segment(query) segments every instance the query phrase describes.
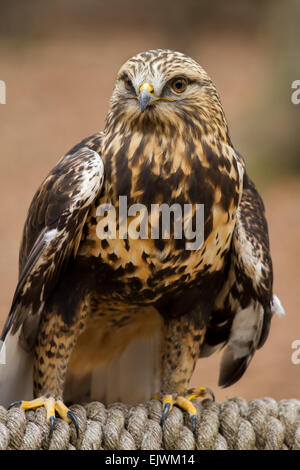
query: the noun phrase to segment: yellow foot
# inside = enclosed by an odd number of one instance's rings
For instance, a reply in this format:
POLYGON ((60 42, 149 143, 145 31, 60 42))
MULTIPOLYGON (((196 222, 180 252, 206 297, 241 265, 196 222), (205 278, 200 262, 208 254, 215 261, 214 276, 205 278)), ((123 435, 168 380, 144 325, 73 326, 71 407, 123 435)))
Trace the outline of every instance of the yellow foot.
POLYGON ((210 395, 213 401, 215 399, 214 394, 209 388, 203 387, 199 387, 195 388, 189 389, 185 395, 160 393, 155 395, 153 399, 157 399, 161 401, 163 405, 163 411, 162 415, 161 424, 163 424, 166 418, 172 409, 175 404, 187 412, 191 418, 193 431, 196 429, 197 417, 198 413, 192 401, 200 397, 204 397, 210 395))
POLYGON ((47 412, 47 421, 50 426, 50 434, 51 436, 55 428, 56 419, 55 412, 64 420, 69 423, 73 422, 78 438, 79 428, 78 421, 74 413, 66 407, 62 400, 57 400, 53 397, 49 397, 47 398, 42 396, 31 401, 17 401, 10 404, 9 409, 16 406, 24 410, 36 409, 36 408, 44 406, 47 412))

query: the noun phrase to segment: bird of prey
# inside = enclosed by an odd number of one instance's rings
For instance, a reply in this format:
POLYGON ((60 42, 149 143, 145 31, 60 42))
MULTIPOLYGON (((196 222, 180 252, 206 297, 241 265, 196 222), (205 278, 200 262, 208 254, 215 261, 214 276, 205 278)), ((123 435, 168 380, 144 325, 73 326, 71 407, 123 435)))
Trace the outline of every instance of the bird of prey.
MULTIPOLYGON (((205 386, 189 390, 189 382, 198 358, 204 357, 225 346, 218 384, 227 388, 243 375, 257 348, 261 347, 267 338, 273 313, 282 311, 281 304, 272 291, 273 276, 264 206, 258 191, 246 172, 244 160, 232 144, 223 110, 216 89, 208 75, 200 65, 185 54, 169 50, 149 50, 128 60, 120 69, 112 95, 104 131, 87 138, 71 149, 54 167, 38 189, 29 208, 20 250, 18 282, 1 338, 6 348, 6 364, 0 369, 0 401, 7 404, 13 398, 23 410, 45 406, 49 424, 54 428, 56 412, 64 419, 77 425, 76 417, 67 405, 76 399, 89 397, 91 389, 96 387, 93 373, 103 366, 113 367, 114 361, 135 339, 157 338, 145 356, 153 354, 152 363, 135 368, 134 359, 143 364, 144 354, 138 349, 126 369, 131 369, 130 394, 147 383, 147 372, 154 379, 157 370, 158 397, 164 405, 163 419, 175 404, 187 411, 195 425, 197 413, 192 401, 211 392, 205 386), (128 220, 119 220, 114 236, 99 236, 99 225, 104 219, 98 209, 108 204, 120 212, 120 196, 125 197, 129 207, 136 204, 147 209, 146 226, 150 227, 150 216, 152 205, 188 205, 193 208, 190 216, 194 221, 196 204, 203 207, 203 243, 195 249, 187 248, 188 237, 185 231, 179 238, 172 227, 168 238, 162 232, 162 212, 153 220, 158 237, 132 237, 126 230, 128 220), (33 397, 28 391, 33 381, 33 397), (23 386, 30 384, 26 392, 23 386)), ((115 379, 116 388, 120 378, 117 372, 115 379)), ((111 221, 106 213, 108 227, 111 221)))

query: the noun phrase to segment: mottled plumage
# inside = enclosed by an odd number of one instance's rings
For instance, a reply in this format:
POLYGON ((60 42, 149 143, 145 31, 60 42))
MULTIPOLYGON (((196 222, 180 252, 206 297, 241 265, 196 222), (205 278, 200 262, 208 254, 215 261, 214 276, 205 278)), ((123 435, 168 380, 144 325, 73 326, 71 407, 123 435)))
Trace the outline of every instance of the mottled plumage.
MULTIPOLYGON (((167 50, 156 50, 139 54, 124 64, 117 77, 104 130, 84 140, 64 156, 43 183, 34 198, 27 217, 20 254, 20 277, 2 339, 21 331, 21 345, 34 351, 34 396, 52 396, 61 400, 64 388, 69 400, 76 394, 66 384, 83 382, 88 395, 90 375, 99 364, 107 363, 122 351, 135 338, 151 336, 159 331, 161 339, 160 360, 160 390, 164 398, 169 394, 185 394, 198 357, 209 355, 217 348, 227 344, 221 366, 220 385, 228 386, 238 380, 248 365, 256 349, 263 344, 268 334, 273 310, 272 271, 267 228, 262 200, 246 172, 243 159, 232 145, 224 113, 216 90, 209 76, 195 61, 183 54, 167 50), (110 203, 118 210, 119 195, 127 196, 128 206, 138 203, 151 210, 151 204, 204 204, 204 243, 199 250, 186 250, 186 238, 175 239, 172 231, 170 239, 120 239, 118 235, 124 227, 117 225, 117 238, 100 240, 97 230, 99 220, 98 209, 101 204, 110 203)), ((162 221, 158 216, 156 223, 158 229, 162 221)))

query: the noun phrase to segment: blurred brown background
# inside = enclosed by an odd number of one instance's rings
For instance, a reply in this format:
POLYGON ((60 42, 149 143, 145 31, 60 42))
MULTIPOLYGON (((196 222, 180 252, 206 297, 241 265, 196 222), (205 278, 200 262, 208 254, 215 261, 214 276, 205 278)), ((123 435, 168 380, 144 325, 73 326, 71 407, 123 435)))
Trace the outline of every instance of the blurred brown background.
POLYGON ((269 395, 277 398, 300 397, 300 367, 291 363, 292 341, 300 338, 299 288, 300 196, 300 107, 291 103, 291 83, 300 77, 299 51, 300 37, 300 1, 260 0, 223 1, 209 0, 158 0, 146 1, 54 0, 50 2, 10 0, 0 2, 0 79, 7 83, 7 104, 0 106, 0 142, 1 188, 0 280, 1 284, 0 307, 0 324, 7 315, 17 279, 18 251, 22 229, 29 204, 36 189, 49 170, 68 149, 84 137, 102 129, 115 77, 120 65, 132 55, 150 48, 171 48, 187 53, 203 65, 213 79, 219 91, 230 126, 232 139, 237 149, 245 156, 249 171, 264 198, 268 217, 275 276, 275 291, 281 299, 287 313, 284 318, 275 318, 267 344, 255 356, 245 376, 233 387, 222 391, 216 387, 220 353, 199 362, 193 380, 194 385, 207 385, 214 389, 219 400, 239 394, 247 399, 269 395))

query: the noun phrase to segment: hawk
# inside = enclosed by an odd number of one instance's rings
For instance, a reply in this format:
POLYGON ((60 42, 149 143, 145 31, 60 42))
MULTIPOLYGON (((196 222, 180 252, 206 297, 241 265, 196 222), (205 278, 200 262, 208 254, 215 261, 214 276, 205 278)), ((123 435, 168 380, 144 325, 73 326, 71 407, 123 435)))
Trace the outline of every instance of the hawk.
MULTIPOLYGON (((120 374, 129 367, 136 379, 127 385, 133 398, 135 389, 158 386, 157 395, 164 405, 163 420, 175 403, 188 412, 195 427, 197 412, 192 400, 210 393, 207 387, 189 388, 189 382, 198 358, 207 356, 226 345, 221 364, 219 384, 226 387, 237 381, 244 373, 256 350, 262 346, 267 338, 273 313, 282 311, 281 304, 272 291, 273 273, 263 201, 246 171, 244 161, 231 142, 227 123, 216 89, 208 75, 200 65, 185 54, 169 50, 151 50, 139 54, 127 61, 120 69, 112 95, 104 131, 87 138, 71 149, 55 166, 38 189, 29 208, 20 250, 18 282, 1 338, 6 347, 7 365, 0 370, 0 401, 6 404, 13 398, 23 410, 45 406, 52 431, 55 425, 55 413, 77 426, 77 419, 65 403, 91 396, 91 389, 97 389, 94 372, 114 366, 114 360, 137 338, 149 345, 148 338, 156 338, 146 352, 131 353, 132 362, 119 368, 120 374), (123 227, 128 221, 118 220, 115 236, 99 237, 99 208, 108 203, 120 212, 119 196, 126 197, 128 205, 140 204, 148 210, 148 225, 152 204, 203 206, 203 244, 196 249, 187 249, 188 236, 176 237, 173 227, 168 238, 163 236, 161 212, 155 220, 158 237, 130 237, 123 227), (134 360, 142 364, 147 355, 153 363, 135 368, 134 360), (150 387, 147 374, 152 377, 150 387)), ((120 378, 118 370, 110 387, 117 388, 120 378)), ((102 385, 103 380, 98 380, 99 391, 102 385)))

